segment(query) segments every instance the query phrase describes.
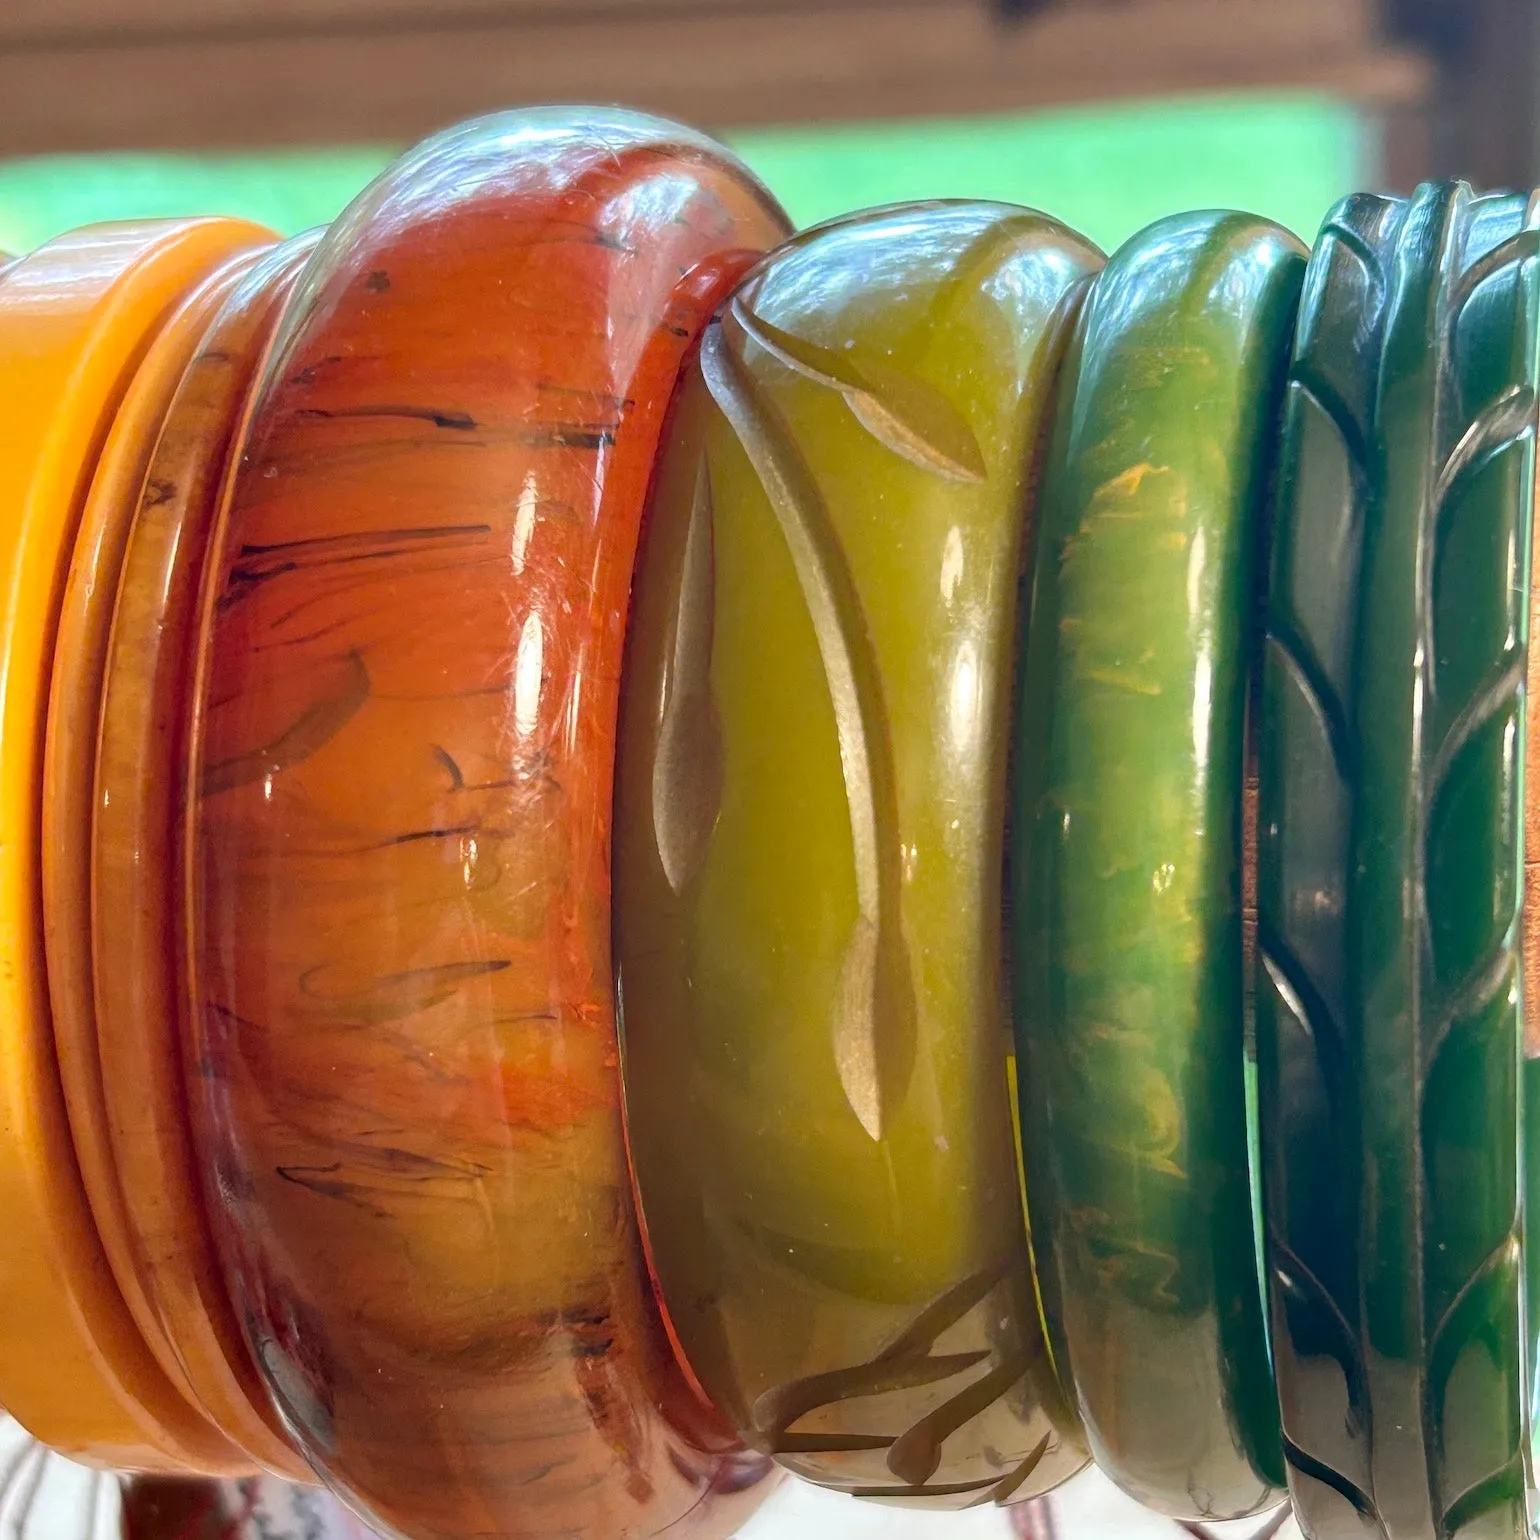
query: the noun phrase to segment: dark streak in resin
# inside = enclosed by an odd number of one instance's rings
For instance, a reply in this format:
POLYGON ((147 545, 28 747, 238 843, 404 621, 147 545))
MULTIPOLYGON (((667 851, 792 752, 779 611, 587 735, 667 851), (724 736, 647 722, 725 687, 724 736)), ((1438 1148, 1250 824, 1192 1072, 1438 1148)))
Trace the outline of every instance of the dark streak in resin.
POLYGON ((477 823, 472 823, 402 832, 386 839, 360 848, 360 853, 385 849, 415 843, 475 835, 481 826, 477 823))
POLYGON ((307 420, 340 420, 382 418, 427 421, 440 429, 462 432, 476 431, 478 424, 471 415, 463 411, 405 404, 382 403, 333 408, 307 407, 296 409, 294 417, 307 420))
POLYGON ((387 1021, 403 1019, 432 1008, 452 996, 463 984, 510 968, 510 959, 486 959, 427 966, 382 976, 363 988, 338 994, 326 994, 314 987, 315 977, 334 965, 324 963, 303 972, 297 981, 300 994, 337 1009, 347 1010, 365 1018, 365 1025, 372 1029, 387 1021))
MULTIPOLYGON (((549 421, 501 427, 454 421, 442 421, 427 408, 390 408, 381 407, 331 411, 314 407, 295 410, 294 418, 314 421, 382 417, 408 417, 430 422, 439 427, 468 430, 479 427, 479 437, 472 440, 444 440, 440 443, 458 442, 480 449, 506 443, 532 450, 569 449, 596 451, 614 446, 618 421, 549 421)), ((407 452, 418 446, 402 439, 364 446, 376 455, 385 451, 407 452)), ((307 448, 299 457, 309 470, 317 464, 317 450, 307 448)))
POLYGON ((312 700, 288 726, 266 745, 204 766, 200 790, 206 798, 272 777, 310 757, 332 739, 366 702, 372 689, 369 673, 360 654, 353 650, 344 658, 345 672, 335 691, 312 700))
POLYGON ((479 1162, 467 1160, 447 1160, 391 1145, 378 1145, 359 1140, 332 1141, 332 1147, 345 1153, 353 1164, 372 1168, 395 1179, 417 1184, 437 1181, 474 1182, 489 1175, 491 1168, 479 1162))
POLYGON ((455 760, 441 745, 433 744, 431 749, 435 757, 447 770, 451 778, 451 791, 456 792, 463 790, 466 784, 463 773, 455 760))
POLYGON ((246 543, 240 547, 240 559, 313 550, 332 550, 354 546, 439 540, 461 536, 491 534, 491 524, 474 524, 412 527, 331 535, 305 537, 290 541, 264 544, 246 543))
POLYGON ((300 369, 288 378, 290 384, 302 387, 314 385, 320 370, 345 362, 342 354, 327 355, 300 369))
POLYGON ((351 1205, 378 1219, 388 1218, 388 1211, 367 1200, 362 1194, 368 1190, 346 1180, 327 1180, 342 1169, 340 1161, 324 1167, 280 1166, 275 1168, 276 1175, 283 1180, 318 1195, 351 1205))
MULTIPOLYGON (((303 646, 317 641, 346 628, 353 623, 352 617, 346 617, 297 636, 284 638, 278 641, 256 644, 251 648, 254 654, 275 650, 303 646)), ((278 629, 280 623, 275 621, 270 629, 278 629)))
POLYGON ((288 542, 242 545, 230 570, 216 607, 223 613, 265 584, 292 573, 363 562, 418 556, 452 543, 472 543, 491 535, 492 527, 486 523, 455 526, 392 529, 310 537, 288 542))

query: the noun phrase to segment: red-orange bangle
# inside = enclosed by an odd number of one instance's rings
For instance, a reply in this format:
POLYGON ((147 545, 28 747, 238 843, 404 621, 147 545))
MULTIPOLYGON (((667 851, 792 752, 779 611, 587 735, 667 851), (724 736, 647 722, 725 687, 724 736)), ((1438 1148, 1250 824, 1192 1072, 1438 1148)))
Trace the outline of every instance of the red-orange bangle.
POLYGON ((614 727, 627 591, 646 486, 681 357, 745 265, 786 233, 784 217, 744 169, 706 141, 630 113, 554 112, 488 120, 434 139, 400 162, 333 227, 305 272, 267 368, 233 488, 212 540, 190 750, 191 1100, 223 1272, 273 1395, 299 1448, 370 1516, 415 1533, 731 1534, 763 1489, 764 1462, 741 1453, 678 1375, 642 1268, 622 1149, 609 950, 609 829, 614 727))

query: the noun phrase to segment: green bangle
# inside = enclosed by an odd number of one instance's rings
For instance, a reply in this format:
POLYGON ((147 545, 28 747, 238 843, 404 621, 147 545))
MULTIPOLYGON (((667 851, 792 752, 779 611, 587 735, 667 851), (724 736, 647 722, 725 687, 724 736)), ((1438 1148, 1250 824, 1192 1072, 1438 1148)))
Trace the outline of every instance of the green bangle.
POLYGON ((1409 203, 1353 197, 1330 216, 1311 266, 1288 398, 1262 682, 1257 1020, 1268 1283, 1291 1489, 1307 1534, 1526 1535, 1527 1388, 1523 1368, 1519 1022, 1524 700, 1540 289, 1536 220, 1521 197, 1475 198, 1466 187, 1429 187, 1409 203))
POLYGON ((1012 648, 1031 460, 1076 310, 1101 254, 1046 217, 992 205, 935 204, 862 215, 806 234, 770 258, 710 331, 680 396, 660 466, 635 589, 617 776, 615 906, 629 1139, 653 1268, 676 1339, 699 1385, 750 1440, 808 1479, 860 1494, 946 1507, 1033 1495, 1082 1466, 1085 1450, 1048 1364, 1031 1277, 1011 1129, 999 916, 1012 648))
POLYGON ((1052 1345, 1065 1386, 1072 1389, 1098 1463, 1144 1504, 1186 1519, 1239 1517, 1277 1501, 1284 1474, 1267 1356, 1248 1179, 1240 852, 1245 705, 1252 588, 1278 399, 1305 262, 1299 243, 1272 224, 1232 213, 1166 219, 1133 239, 1107 265, 1083 314, 1067 367, 1044 487, 1016 736, 1017 781, 1012 863, 1016 919, 1015 1000, 1030 1216, 1052 1345))

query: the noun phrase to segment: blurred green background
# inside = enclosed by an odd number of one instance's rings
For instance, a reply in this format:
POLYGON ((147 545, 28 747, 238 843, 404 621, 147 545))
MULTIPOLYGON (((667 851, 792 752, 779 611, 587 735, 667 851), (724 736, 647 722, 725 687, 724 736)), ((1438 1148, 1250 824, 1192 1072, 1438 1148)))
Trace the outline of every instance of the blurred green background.
MULTIPOLYGON (((1365 181, 1365 130, 1350 106, 1313 94, 1240 94, 1068 109, 1021 115, 760 130, 725 135, 803 225, 858 208, 917 197, 977 197, 1026 204, 1051 212, 1109 249, 1150 220, 1174 211, 1229 206, 1274 218, 1310 239, 1333 201, 1365 181)), ((255 154, 54 156, 0 163, 0 250, 25 251, 68 228, 103 219, 198 213, 241 215, 288 233, 327 221, 391 158, 392 146, 255 154)))

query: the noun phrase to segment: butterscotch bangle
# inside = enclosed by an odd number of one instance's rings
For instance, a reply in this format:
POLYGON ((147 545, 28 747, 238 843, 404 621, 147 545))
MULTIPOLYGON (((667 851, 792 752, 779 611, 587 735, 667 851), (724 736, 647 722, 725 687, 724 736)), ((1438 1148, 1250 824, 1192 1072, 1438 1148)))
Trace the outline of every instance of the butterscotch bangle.
MULTIPOLYGON (((6 1240, 0 1252, 0 1401, 29 1431, 60 1452, 119 1468, 232 1472, 249 1468, 248 1462, 173 1385, 141 1336, 104 1252, 82 1182, 59 1078, 45 966, 40 842, 45 725, 56 625, 74 538, 94 464, 134 371, 179 299, 254 233, 220 220, 87 228, 43 247, 0 274, 0 417, 7 426, 0 458, 0 649, 5 657, 0 714, 0 1209, 6 1240)), ((70 1064, 85 1079, 91 1065, 70 1064)))

